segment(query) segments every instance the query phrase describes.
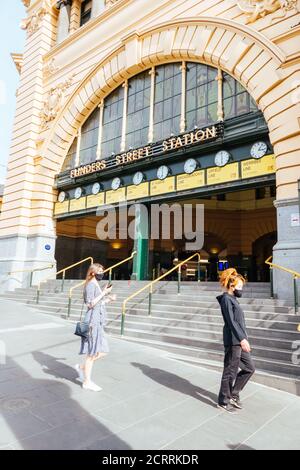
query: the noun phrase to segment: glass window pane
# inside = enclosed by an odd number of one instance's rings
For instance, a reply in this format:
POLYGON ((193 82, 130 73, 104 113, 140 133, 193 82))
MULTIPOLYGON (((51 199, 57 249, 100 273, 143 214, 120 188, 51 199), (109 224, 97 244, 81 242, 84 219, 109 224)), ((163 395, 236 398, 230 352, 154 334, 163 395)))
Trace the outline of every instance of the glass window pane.
POLYGON ((236 96, 236 111, 237 115, 245 114, 245 113, 249 112, 249 96, 247 92, 243 92, 245 93, 241 93, 236 96))
POLYGON ((215 80, 209 83, 208 84, 208 92, 207 90, 208 103, 218 102, 218 82, 215 80))
POLYGON ((234 98, 235 97, 231 97, 224 100, 224 113, 225 119, 227 119, 232 117, 235 115, 234 98))

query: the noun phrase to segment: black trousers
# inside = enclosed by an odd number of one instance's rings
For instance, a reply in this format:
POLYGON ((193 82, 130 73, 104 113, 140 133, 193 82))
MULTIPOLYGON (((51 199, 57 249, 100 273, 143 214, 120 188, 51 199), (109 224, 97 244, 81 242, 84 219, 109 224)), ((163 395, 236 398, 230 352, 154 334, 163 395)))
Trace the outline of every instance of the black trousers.
POLYGON ((232 346, 225 347, 224 369, 221 382, 221 386, 218 399, 218 404, 221 405, 228 404, 232 397, 239 398, 239 394, 243 389, 255 371, 255 366, 250 354, 243 351, 240 345, 232 346))

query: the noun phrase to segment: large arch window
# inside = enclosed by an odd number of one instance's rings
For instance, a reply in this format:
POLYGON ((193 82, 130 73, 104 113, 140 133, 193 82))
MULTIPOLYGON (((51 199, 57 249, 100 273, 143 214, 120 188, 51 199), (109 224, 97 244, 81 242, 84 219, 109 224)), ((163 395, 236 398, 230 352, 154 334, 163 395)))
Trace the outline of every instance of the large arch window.
POLYGON ((149 126, 150 106, 151 78, 148 70, 131 79, 128 84, 128 104, 126 126, 126 146, 129 148, 137 148, 143 146, 148 140, 149 126))
POLYGON ((182 83, 182 78, 181 63, 174 63, 160 66, 156 68, 154 110, 154 141, 158 141, 168 137, 172 134, 179 134, 180 130, 181 103, 182 83))
POLYGON ((116 153, 120 152, 121 145, 122 129, 123 114, 124 102, 124 87, 121 86, 106 98, 104 105, 103 128, 102 132, 101 153, 101 157, 110 157, 112 153, 116 153))
POLYGON ((218 119, 217 113, 218 107, 218 96, 217 69, 202 64, 194 63, 189 63, 187 69, 187 80, 186 103, 186 121, 187 129, 190 130, 196 127, 201 127, 216 122, 218 119))
POLYGON ((156 142, 175 135, 212 124, 224 119, 226 120, 257 111, 257 106, 244 87, 228 74, 216 68, 202 64, 189 62, 177 62, 154 67, 145 71, 126 81, 108 96, 93 112, 83 125, 78 135, 78 139, 72 144, 63 167, 64 170, 100 159, 110 158, 112 154, 117 154, 130 149, 144 146, 151 142, 156 142))

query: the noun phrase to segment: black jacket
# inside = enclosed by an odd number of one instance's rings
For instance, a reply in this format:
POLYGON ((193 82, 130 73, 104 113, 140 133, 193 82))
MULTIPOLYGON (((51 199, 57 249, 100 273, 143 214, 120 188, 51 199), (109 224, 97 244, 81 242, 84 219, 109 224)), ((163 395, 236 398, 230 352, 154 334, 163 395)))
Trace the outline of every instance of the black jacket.
POLYGON ((244 313, 236 297, 226 292, 216 297, 221 307, 222 315, 224 320, 223 337, 224 346, 239 345, 243 339, 248 339, 246 328, 244 313))

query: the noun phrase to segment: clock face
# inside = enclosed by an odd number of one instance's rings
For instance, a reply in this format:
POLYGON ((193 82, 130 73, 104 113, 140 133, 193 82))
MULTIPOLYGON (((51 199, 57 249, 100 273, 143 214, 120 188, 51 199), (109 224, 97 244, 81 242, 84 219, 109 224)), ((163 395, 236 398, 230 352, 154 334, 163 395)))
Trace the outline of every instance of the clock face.
POLYGON ((194 172, 198 165, 196 160, 191 158, 186 161, 184 165, 184 169, 185 173, 190 174, 194 172))
POLYGON ((264 142, 257 142, 252 146, 251 151, 251 155, 252 157, 257 159, 261 158, 265 155, 266 155, 268 148, 266 143, 264 142))
POLYGON ((83 192, 81 187, 77 187, 79 188, 76 188, 75 193, 75 198, 78 199, 81 197, 83 192))
POLYGON ((163 165, 159 167, 157 171, 157 178, 161 180, 165 179, 168 176, 169 172, 169 168, 167 166, 163 165))
POLYGON ((60 192, 58 196, 58 201, 61 203, 65 201, 66 197, 66 193, 64 192, 60 192))
POLYGON ((230 156, 229 152, 225 151, 226 150, 222 150, 218 152, 215 157, 215 163, 216 165, 222 167, 220 166, 225 166, 229 161, 230 160, 230 156))
POLYGON ((96 195, 100 192, 101 188, 100 183, 97 182, 93 184, 92 190, 92 194, 96 195))
POLYGON ((133 182, 136 186, 137 185, 141 184, 144 179, 144 174, 141 172, 137 172, 133 177, 133 182))
POLYGON ((121 179, 118 177, 117 177, 113 179, 111 186, 112 189, 115 190, 119 189, 121 185, 121 179))

